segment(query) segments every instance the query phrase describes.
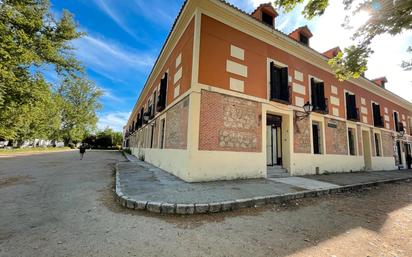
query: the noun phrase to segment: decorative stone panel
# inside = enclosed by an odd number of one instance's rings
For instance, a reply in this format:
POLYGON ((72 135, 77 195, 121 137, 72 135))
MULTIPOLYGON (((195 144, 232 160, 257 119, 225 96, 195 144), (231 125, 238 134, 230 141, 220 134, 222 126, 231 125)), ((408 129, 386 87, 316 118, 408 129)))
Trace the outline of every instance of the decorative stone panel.
MULTIPOLYGON (((302 119, 297 119, 295 114, 294 117, 294 152, 297 153, 311 153, 311 138, 310 121, 309 117, 306 117, 302 119)), ((303 115, 302 111, 297 113, 300 113, 297 115, 303 115)))
POLYGON ((393 149, 394 141, 393 136, 392 138, 392 133, 383 131, 381 132, 382 148, 383 156, 386 157, 392 157, 394 153, 393 149))
MULTIPOLYGON (((166 115, 165 136, 165 148, 172 149, 187 149, 187 138, 188 122, 188 118, 189 98, 187 97, 181 101, 167 111, 166 115)), ((160 127, 160 121, 159 124, 160 127)))
POLYGON ((346 122, 332 119, 325 118, 325 130, 326 154, 333 154, 346 155, 348 154, 347 131, 346 122))
POLYGON ((242 152, 261 152, 262 117, 261 116, 262 109, 260 103, 239 98, 202 90, 201 95, 200 125, 199 138, 199 150, 237 151, 242 152))

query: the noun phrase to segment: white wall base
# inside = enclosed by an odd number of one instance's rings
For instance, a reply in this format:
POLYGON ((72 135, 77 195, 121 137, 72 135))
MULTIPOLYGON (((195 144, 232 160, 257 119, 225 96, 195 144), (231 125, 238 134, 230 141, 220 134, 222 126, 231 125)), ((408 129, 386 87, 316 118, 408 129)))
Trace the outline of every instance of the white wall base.
POLYGON ((291 175, 301 175, 316 174, 316 169, 318 166, 320 174, 327 172, 331 173, 342 172, 358 171, 364 169, 364 161, 363 156, 334 155, 328 154, 308 154, 294 153, 292 158, 291 171, 291 175))

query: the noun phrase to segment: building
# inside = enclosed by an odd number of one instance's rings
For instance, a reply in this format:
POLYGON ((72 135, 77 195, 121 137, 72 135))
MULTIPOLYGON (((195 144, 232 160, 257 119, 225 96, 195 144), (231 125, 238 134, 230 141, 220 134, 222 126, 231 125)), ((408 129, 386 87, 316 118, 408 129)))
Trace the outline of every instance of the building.
POLYGON ((287 36, 276 29, 276 10, 269 4, 262 4, 253 13, 248 14, 221 0, 187 0, 181 10, 125 127, 125 146, 130 148, 133 154, 189 182, 266 177, 268 169, 282 168, 292 175, 369 170, 390 170, 405 166, 410 149, 412 122, 412 103, 407 101, 385 89, 385 77, 372 81, 363 77, 339 83, 326 61, 340 50, 336 47, 322 54, 310 48, 311 33, 308 27, 299 27, 287 36), (314 110, 308 116, 303 110, 305 103, 310 103, 314 110))

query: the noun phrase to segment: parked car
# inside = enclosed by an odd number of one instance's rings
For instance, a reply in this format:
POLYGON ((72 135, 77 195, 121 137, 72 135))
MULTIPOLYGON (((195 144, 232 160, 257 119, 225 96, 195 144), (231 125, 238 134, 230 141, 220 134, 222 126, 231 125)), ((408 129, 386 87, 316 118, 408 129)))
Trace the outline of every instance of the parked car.
POLYGON ((3 148, 7 147, 9 142, 7 141, 0 141, 0 148, 3 148))

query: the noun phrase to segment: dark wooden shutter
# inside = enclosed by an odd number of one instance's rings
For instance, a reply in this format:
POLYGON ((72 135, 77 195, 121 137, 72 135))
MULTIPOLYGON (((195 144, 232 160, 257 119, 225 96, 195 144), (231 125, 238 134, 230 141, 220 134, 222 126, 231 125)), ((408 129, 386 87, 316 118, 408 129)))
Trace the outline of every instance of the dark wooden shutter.
POLYGON ((318 105, 320 110, 325 111, 326 111, 326 104, 324 90, 324 83, 322 82, 318 82, 316 88, 317 86, 318 97, 317 95, 318 101, 318 105))
POLYGON ((374 124, 375 126, 379 126, 378 127, 383 125, 382 122, 382 120, 380 114, 380 108, 379 104, 372 103, 373 108, 374 124))
POLYGON ((346 105, 347 119, 352 120, 357 120, 356 102, 356 96, 348 93, 346 93, 346 105))
POLYGON ((286 67, 280 69, 281 81, 280 86, 280 98, 281 100, 289 102, 289 94, 288 77, 288 68, 286 67))
POLYGON ((166 105, 167 93, 167 87, 168 75, 169 74, 165 73, 164 78, 161 79, 160 85, 160 89, 157 106, 157 112, 160 112, 165 109, 166 105))
POLYGON ((318 110, 319 109, 318 104, 318 98, 317 93, 318 95, 316 84, 314 79, 312 77, 311 80, 311 97, 313 108, 314 110, 318 110))
POLYGON ((271 62, 270 65, 270 99, 275 99, 275 75, 276 77, 275 71, 275 67, 273 62, 271 62))
POLYGON ((399 132, 400 131, 399 126, 399 122, 398 113, 396 112, 394 112, 393 117, 394 115, 395 130, 399 132))
POLYGON ((274 88, 273 86, 274 97, 272 98, 276 99, 280 99, 281 93, 281 86, 280 88, 281 82, 281 76, 280 69, 276 67, 274 67, 273 70, 274 88))

